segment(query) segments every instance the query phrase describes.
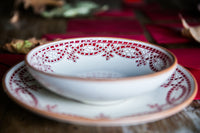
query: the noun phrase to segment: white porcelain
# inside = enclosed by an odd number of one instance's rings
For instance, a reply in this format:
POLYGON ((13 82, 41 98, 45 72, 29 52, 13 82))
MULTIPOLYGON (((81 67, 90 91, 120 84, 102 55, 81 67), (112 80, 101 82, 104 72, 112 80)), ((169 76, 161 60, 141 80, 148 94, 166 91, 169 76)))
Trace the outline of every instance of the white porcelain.
POLYGON ((187 106, 188 106, 195 96, 197 91, 197 85, 195 81, 189 72, 184 68, 178 65, 178 66, 174 74, 163 84, 156 91, 152 91, 143 95, 137 97, 133 96, 132 99, 116 104, 104 106, 97 106, 93 105, 85 104, 68 99, 55 94, 49 91, 40 85, 29 73, 24 62, 21 62, 12 68, 5 76, 3 82, 3 86, 6 93, 16 102, 27 109, 31 111, 49 118, 72 123, 87 125, 116 126, 114 125, 131 125, 155 121, 161 119, 165 118, 174 114, 178 112, 187 106))
POLYGON ((29 52, 26 57, 26 62, 29 72, 43 85, 48 89, 60 95, 87 103, 98 104, 103 104, 117 102, 128 99, 133 97, 156 89, 173 73, 177 65, 177 61, 173 54, 163 48, 147 43, 133 40, 117 38, 95 37, 89 38, 79 38, 64 40, 53 42, 37 47, 29 52))

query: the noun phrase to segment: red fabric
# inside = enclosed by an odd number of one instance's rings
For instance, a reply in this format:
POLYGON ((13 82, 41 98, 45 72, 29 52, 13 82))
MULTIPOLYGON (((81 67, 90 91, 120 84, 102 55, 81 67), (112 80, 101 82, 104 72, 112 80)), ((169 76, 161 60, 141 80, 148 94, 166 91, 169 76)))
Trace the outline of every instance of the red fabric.
POLYGON ((122 17, 135 18, 135 14, 133 10, 108 10, 110 11, 100 12, 95 13, 95 16, 100 17, 120 17, 121 18, 122 17))
POLYGON ((187 13, 178 11, 168 10, 161 9, 153 10, 143 9, 145 10, 143 10, 147 17, 148 16, 151 20, 156 21, 169 21, 180 20, 179 15, 180 14, 182 14, 184 18, 189 19, 195 19, 195 17, 191 16, 191 13, 190 15, 187 13))
POLYGON ((177 29, 173 27, 162 25, 153 24, 149 24, 147 25, 146 26, 146 27, 148 31, 152 37, 156 42, 156 43, 163 44, 169 44, 182 43, 186 43, 190 41, 191 41, 191 40, 181 35, 180 29, 177 28, 177 29))
POLYGON ((12 66, 18 63, 23 60, 24 60, 25 56, 26 55, 16 54, 0 54, 0 78, 1 80, 3 76, 8 69, 12 66))
POLYGON ((174 53, 178 60, 178 62, 179 64, 184 66, 185 67, 193 69, 200 70, 200 48, 193 48, 187 49, 189 48, 185 48, 183 49, 170 49, 170 51, 174 53))
MULTIPOLYGON (((181 22, 176 23, 160 24, 147 24, 146 27, 148 31, 156 42, 156 43, 163 44, 170 44, 187 43, 191 41, 191 40, 181 35, 181 30, 183 27, 181 22)), ((191 22, 193 23, 189 23, 189 25, 194 26, 200 25, 199 24, 199 22, 191 22)))
POLYGON ((121 33, 122 34, 139 33, 143 33, 143 30, 140 24, 137 20, 129 19, 72 19, 68 21, 67 28, 67 32, 78 32, 93 33, 97 33, 101 32, 108 33, 113 33, 117 34, 121 33))
MULTIPOLYGON (((170 51, 174 53, 178 60, 178 63, 183 66, 187 68, 188 68, 188 70, 192 73, 195 78, 197 82, 198 86, 200 86, 200 48, 193 48, 187 49, 189 48, 185 48, 183 49, 170 49, 170 51)), ((195 98, 196 99, 200 99, 200 92, 199 90, 195 98)))
POLYGON ((195 100, 200 100, 200 88, 199 90, 200 84, 200 71, 198 70, 193 69, 189 69, 190 72, 192 73, 196 80, 198 85, 197 96, 196 94, 195 100))
POLYGON ((2 80, 3 77, 5 73, 9 68, 9 67, 11 67, 4 64, 0 64, 0 79, 2 80))
POLYGON ((83 34, 85 33, 79 34, 75 34, 70 33, 66 34, 47 34, 42 37, 45 38, 50 41, 60 38, 61 39, 75 38, 78 37, 97 37, 101 36, 106 37, 117 37, 122 38, 133 39, 147 42, 147 41, 146 37, 142 34, 136 35, 124 35, 108 34, 83 34))

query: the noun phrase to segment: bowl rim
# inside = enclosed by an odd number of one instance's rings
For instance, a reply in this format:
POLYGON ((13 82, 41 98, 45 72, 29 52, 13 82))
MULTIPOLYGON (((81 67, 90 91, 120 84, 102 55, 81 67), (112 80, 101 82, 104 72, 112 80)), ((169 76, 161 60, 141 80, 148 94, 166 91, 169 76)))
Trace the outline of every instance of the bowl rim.
POLYGON ((38 46, 34 48, 27 53, 25 57, 25 64, 29 67, 35 71, 36 71, 45 75, 54 77, 58 78, 74 80, 89 81, 95 81, 100 82, 105 81, 109 81, 132 80, 134 79, 137 80, 145 78, 155 77, 159 75, 161 75, 173 69, 175 69, 178 63, 176 56, 170 51, 167 49, 163 47, 156 45, 152 43, 142 41, 134 39, 130 39, 117 37, 109 37, 100 36, 96 37, 79 37, 64 39, 59 40, 55 41, 51 41, 44 44, 40 46, 38 46), (72 76, 62 75, 53 73, 45 72, 41 70, 39 70, 34 67, 30 64, 28 60, 28 56, 30 56, 30 52, 31 53, 37 49, 45 45, 49 44, 49 45, 53 43, 58 42, 58 43, 64 41, 78 39, 85 39, 83 38, 88 39, 96 38, 117 39, 121 39, 129 41, 135 41, 150 45, 154 46, 156 48, 166 51, 172 57, 174 62, 173 61, 172 65, 160 71, 148 74, 135 76, 128 77, 110 78, 94 79, 96 78, 87 78, 72 76))

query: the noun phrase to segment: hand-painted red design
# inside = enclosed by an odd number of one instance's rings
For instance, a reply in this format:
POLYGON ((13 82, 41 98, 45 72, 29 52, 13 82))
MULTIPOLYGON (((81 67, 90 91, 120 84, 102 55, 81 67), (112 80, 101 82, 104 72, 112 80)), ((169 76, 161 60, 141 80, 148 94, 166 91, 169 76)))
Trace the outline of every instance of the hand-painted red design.
POLYGON ((167 104, 161 104, 163 105, 155 104, 153 105, 148 105, 150 108, 155 109, 158 111, 162 111, 163 109, 167 104))
POLYGON ((66 41, 65 43, 56 44, 49 46, 46 47, 37 52, 35 52, 31 58, 31 65, 36 68, 45 71, 50 72, 54 71, 51 68, 51 64, 59 61, 65 59, 66 61, 70 61, 77 62, 79 58, 79 56, 93 56, 98 54, 104 57, 108 60, 112 58, 116 55, 117 55, 124 58, 130 59, 134 59, 134 60, 138 67, 144 65, 149 65, 149 66, 152 71, 159 71, 166 67, 173 62, 172 61, 166 54, 165 54, 161 51, 152 47, 147 46, 141 43, 134 43, 126 41, 104 40, 100 40, 96 39, 92 40, 83 40, 79 39, 81 40, 70 41, 66 41))
POLYGON ((18 96, 18 97, 22 99, 24 98, 20 95, 26 95, 26 102, 27 102, 31 105, 36 106, 37 106, 38 102, 38 101, 34 95, 29 91, 27 89, 21 88, 17 88, 16 87, 15 92, 18 96), (28 95, 30 98, 31 99, 28 98, 27 97, 28 95), (28 99, 30 100, 28 101, 27 99, 28 99))
POLYGON ((18 94, 18 98, 23 99, 25 96, 26 98, 26 100, 25 101, 29 103, 31 105, 36 106, 38 105, 38 101, 37 99, 31 91, 31 90, 36 91, 38 91, 38 89, 41 89, 41 86, 35 82, 35 80, 32 76, 31 77, 29 73, 27 73, 26 67, 25 65, 21 67, 15 71, 11 77, 9 82, 10 88, 11 88, 13 92, 14 91, 17 96, 18 94), (18 87, 15 87, 16 86, 18 87))
POLYGON ((48 105, 50 104, 46 105, 46 107, 48 111, 49 112, 53 112, 53 110, 57 107, 56 103, 55 105, 48 105))
MULTIPOLYGON (((85 116, 59 111, 61 110, 58 109, 63 107, 62 103, 51 104, 53 102, 48 100, 44 101, 45 97, 43 93, 45 91, 41 91, 41 95, 43 95, 44 97, 40 99, 40 97, 35 97, 40 93, 39 91, 43 89, 42 86, 39 85, 35 79, 33 79, 27 70, 25 66, 25 64, 17 69, 13 72, 9 79, 9 85, 10 91, 14 94, 16 98, 20 99, 20 101, 25 102, 28 106, 32 106, 45 111, 50 112, 61 114, 70 117, 85 119, 89 119, 87 118, 89 117, 85 116)), ((185 72, 178 68, 177 68, 174 74, 168 80, 167 82, 162 85, 160 89, 162 89, 166 90, 163 94, 162 101, 158 101, 158 103, 155 103, 151 101, 147 102, 150 104, 144 105, 144 109, 146 106, 147 108, 148 109, 141 112, 135 112, 132 114, 125 116, 121 116, 122 118, 127 117, 132 117, 159 112, 175 107, 176 105, 181 103, 185 101, 191 93, 192 91, 192 85, 191 81, 185 72)), ((104 112, 99 112, 99 113, 95 115, 92 119, 98 119, 96 120, 107 119, 105 120, 114 119, 110 115, 104 112)))
POLYGON ((190 94, 191 88, 191 84, 189 80, 185 74, 179 69, 177 68, 175 72, 168 80, 168 82, 164 83, 161 87, 167 88, 168 90, 166 97, 166 103, 161 105, 157 104, 158 103, 154 104, 148 105, 150 108, 154 108, 158 111, 162 111, 163 109, 164 108, 170 105, 170 106, 174 106, 179 102, 176 101, 183 101, 180 99, 188 98, 186 97, 190 94), (176 104, 174 104, 175 102, 176 104), (176 74, 177 73, 179 74, 176 74))

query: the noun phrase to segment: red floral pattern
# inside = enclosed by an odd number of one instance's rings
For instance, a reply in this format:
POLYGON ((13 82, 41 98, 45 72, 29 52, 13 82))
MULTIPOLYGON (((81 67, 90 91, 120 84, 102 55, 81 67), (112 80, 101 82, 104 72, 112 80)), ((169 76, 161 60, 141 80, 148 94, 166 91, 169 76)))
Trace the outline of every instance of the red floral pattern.
POLYGON ((38 101, 37 99, 32 92, 33 91, 39 91, 37 90, 42 88, 41 87, 36 81, 35 83, 35 79, 31 76, 29 75, 31 74, 27 73, 26 67, 24 64, 23 66, 17 69, 10 78, 9 83, 11 90, 15 92, 15 94, 19 97, 17 98, 23 99, 23 97, 27 97, 25 98, 29 100, 28 101, 26 100, 30 105, 36 106, 38 105, 38 101))
MULTIPOLYGON (((41 98, 37 98, 37 93, 41 93, 39 91, 44 89, 43 87, 39 85, 36 81, 28 72, 25 65, 23 65, 15 70, 12 74, 9 79, 9 87, 13 94, 14 93, 17 98, 26 103, 30 106, 37 107, 40 105, 39 109, 40 108, 44 109, 49 112, 53 112, 58 113, 57 110, 61 105, 53 103, 48 102, 44 104, 40 103, 41 98)), ((167 82, 162 85, 160 89, 166 89, 165 97, 163 98, 164 102, 165 103, 161 102, 163 104, 157 103, 147 104, 146 106, 149 108, 148 111, 141 112, 139 113, 135 113, 126 117, 132 116, 131 117, 147 114, 149 114, 162 111, 166 109, 174 107, 178 104, 185 101, 191 93, 192 89, 192 85, 190 80, 188 77, 181 69, 177 68, 174 74, 168 80, 167 82)), ((94 119, 112 119, 109 115, 102 112, 98 114, 97 114, 94 119)), ((64 113, 59 113, 61 114, 70 116, 83 118, 83 116, 79 116, 75 114, 71 114, 63 112, 64 113)))
POLYGON ((50 72, 54 71, 51 68, 51 64, 59 61, 65 59, 66 61, 70 61, 77 62, 79 58, 80 55, 85 56, 93 56, 98 54, 104 57, 108 60, 112 58, 117 55, 121 57, 134 60, 138 67, 144 65, 149 65, 150 69, 153 71, 159 71, 167 67, 173 62, 171 58, 167 55, 161 51, 157 49, 141 43, 134 43, 130 41, 122 41, 94 39, 92 40, 87 39, 89 40, 83 40, 67 41, 63 43, 56 44, 43 48, 32 55, 30 63, 34 67, 41 70, 50 72))
POLYGON ((162 85, 161 87, 168 89, 167 96, 166 94, 165 100, 166 98, 166 103, 161 105, 157 103, 155 104, 149 104, 148 106, 153 109, 153 108, 157 110, 157 111, 161 111, 165 108, 169 106, 174 106, 180 103, 185 98, 187 98, 190 93, 192 89, 192 87, 190 81, 186 75, 179 69, 177 68, 174 74, 169 78, 167 82, 162 85))

